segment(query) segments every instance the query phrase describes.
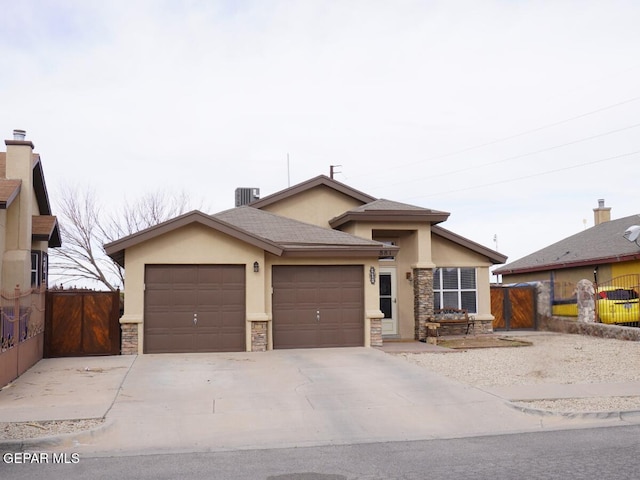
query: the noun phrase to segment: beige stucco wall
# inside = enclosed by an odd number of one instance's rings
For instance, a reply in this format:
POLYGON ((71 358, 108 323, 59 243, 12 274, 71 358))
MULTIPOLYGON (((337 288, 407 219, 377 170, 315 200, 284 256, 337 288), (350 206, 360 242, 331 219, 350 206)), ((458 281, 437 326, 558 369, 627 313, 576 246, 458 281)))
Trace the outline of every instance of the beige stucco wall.
MULTIPOLYGON (((393 260, 380 260, 377 271, 384 267, 394 267, 396 272, 396 313, 398 321, 398 336, 403 339, 413 339, 415 335, 414 300, 413 283, 407 279, 407 274, 412 275, 414 268, 433 268, 434 264, 432 260, 430 223, 400 222, 387 223, 379 222, 354 222, 343 226, 342 231, 357 236, 382 241, 390 241, 400 248, 397 254, 393 260)), ((376 302, 379 302, 379 296, 376 292, 376 302)))
MULTIPOLYGON (((217 231, 199 224, 192 224, 158 237, 126 250, 125 258, 126 264, 125 311, 120 323, 138 323, 139 354, 143 352, 144 280, 145 264, 246 264, 246 301, 247 321, 256 320, 266 320, 270 318, 265 305, 265 262, 263 250, 244 243, 217 231), (253 264, 257 260, 260 266, 260 273, 253 272, 253 264)), ((250 350, 250 325, 246 324, 247 350, 250 350)))
POLYGON ((202 225, 193 224, 158 237, 126 250, 125 258, 126 264, 125 311, 120 323, 138 323, 138 352, 143 353, 144 337, 144 282, 145 264, 246 264, 246 305, 247 309, 246 344, 247 351, 251 350, 251 321, 269 321, 268 349, 273 348, 272 337, 272 298, 271 269, 273 265, 362 265, 364 279, 365 345, 370 346, 370 318, 380 315, 378 299, 378 284, 372 285, 369 281, 369 267, 378 268, 377 258, 339 259, 315 258, 296 258, 278 257, 202 225), (260 271, 255 273, 252 266, 256 260, 260 266, 260 271))
POLYGON ((432 258, 437 268, 452 267, 462 268, 465 267, 476 268, 476 280, 478 300, 478 311, 475 316, 477 320, 493 320, 494 318, 491 312, 490 281, 490 268, 492 264, 487 258, 470 250, 437 235, 432 235, 432 258))
POLYGON ((296 196, 283 199, 261 209, 293 219, 327 228, 330 228, 328 221, 349 210, 361 205, 362 203, 350 197, 323 185, 321 185, 298 194, 296 196), (313 208, 305 208, 305 205, 313 205, 313 208))
POLYGON ((22 185, 19 193, 6 212, 5 223, 5 236, 2 263, 2 289, 11 290, 18 284, 23 291, 31 287, 31 254, 32 232, 32 215, 38 214, 33 189, 32 147, 29 143, 23 145, 7 145, 6 158, 6 178, 22 180, 22 185))

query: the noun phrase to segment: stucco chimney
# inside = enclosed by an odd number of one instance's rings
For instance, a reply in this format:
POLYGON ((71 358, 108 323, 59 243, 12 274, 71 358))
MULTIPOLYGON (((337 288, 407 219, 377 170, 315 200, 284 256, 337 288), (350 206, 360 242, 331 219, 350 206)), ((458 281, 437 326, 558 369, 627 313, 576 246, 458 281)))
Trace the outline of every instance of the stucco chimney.
POLYGON ((607 222, 611 220, 611 207, 605 207, 605 199, 598 199, 598 208, 593 209, 594 213, 594 225, 598 225, 602 223, 607 222))
POLYGON ((6 179, 21 180, 21 187, 17 197, 5 214, 5 229, 6 233, 5 244, 5 250, 2 260, 2 285, 7 287, 19 284, 23 289, 31 286, 32 215, 38 213, 34 206, 35 198, 33 187, 33 143, 25 139, 23 130, 14 130, 12 140, 5 140, 6 150, 5 156, 6 162, 6 179))

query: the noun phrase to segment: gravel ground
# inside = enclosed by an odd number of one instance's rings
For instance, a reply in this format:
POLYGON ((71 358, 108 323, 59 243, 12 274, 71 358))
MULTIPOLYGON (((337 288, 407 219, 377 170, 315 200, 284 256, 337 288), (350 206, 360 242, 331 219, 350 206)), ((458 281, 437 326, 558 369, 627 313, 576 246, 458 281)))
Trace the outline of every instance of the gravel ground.
MULTIPOLYGON (((534 332, 508 336, 512 339, 519 339, 534 343, 530 346, 478 349, 448 353, 398 354, 407 360, 456 380, 479 387, 518 385, 531 385, 547 383, 563 384, 586 383, 621 383, 631 381, 640 382, 640 344, 635 342, 576 335, 534 332)), ((520 402, 521 405, 537 409, 559 412, 594 412, 640 410, 640 396, 628 397, 607 397, 520 402)))
POLYGON ((85 419, 81 420, 71 420, 57 421, 35 422, 11 423, 0 423, 0 439, 17 440, 21 440, 73 433, 89 430, 98 427, 104 423, 104 419, 85 419))

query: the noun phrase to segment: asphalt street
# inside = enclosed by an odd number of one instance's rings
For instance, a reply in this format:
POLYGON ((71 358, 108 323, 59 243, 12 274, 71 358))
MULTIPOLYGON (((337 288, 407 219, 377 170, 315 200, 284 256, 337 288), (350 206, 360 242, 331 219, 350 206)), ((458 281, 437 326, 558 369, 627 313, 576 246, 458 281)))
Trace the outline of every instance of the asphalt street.
POLYGON ((313 447, 114 457, 80 457, 77 463, 57 464, 14 464, 0 463, 0 478, 10 480, 137 479, 179 479, 333 480, 376 480, 380 479, 433 480, 447 479, 466 480, 486 479, 499 480, 548 480, 585 479, 628 480, 637 478, 640 471, 640 425, 451 439, 313 447))

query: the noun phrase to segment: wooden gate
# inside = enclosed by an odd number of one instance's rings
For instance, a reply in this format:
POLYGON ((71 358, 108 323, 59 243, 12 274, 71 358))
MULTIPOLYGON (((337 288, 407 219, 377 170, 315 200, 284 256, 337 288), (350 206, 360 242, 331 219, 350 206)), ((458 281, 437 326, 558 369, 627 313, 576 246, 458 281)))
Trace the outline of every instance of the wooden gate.
POLYGON ((49 358, 56 357, 102 355, 118 355, 120 351, 120 328, 119 324, 120 302, 120 292, 68 291, 48 291, 46 295, 46 308, 44 350, 44 357, 49 358))
POLYGON ((536 287, 532 286, 498 287, 491 286, 491 311, 494 317, 493 326, 494 330, 536 329, 536 287))

